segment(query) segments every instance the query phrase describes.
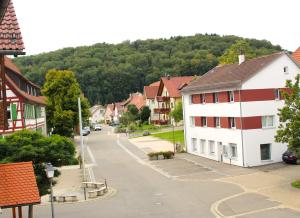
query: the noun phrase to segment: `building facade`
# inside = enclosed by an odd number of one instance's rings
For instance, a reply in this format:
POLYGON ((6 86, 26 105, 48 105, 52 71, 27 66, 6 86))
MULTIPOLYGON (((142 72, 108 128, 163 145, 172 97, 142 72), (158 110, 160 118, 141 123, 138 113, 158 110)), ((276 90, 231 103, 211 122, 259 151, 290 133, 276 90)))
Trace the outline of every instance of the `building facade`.
POLYGON ((45 98, 41 94, 40 89, 38 86, 31 82, 23 76, 17 67, 13 64, 9 58, 5 57, 5 76, 6 96, 5 107, 0 107, 0 122, 3 123, 4 128, 0 128, 0 135, 3 136, 7 135, 19 130, 26 129, 35 130, 40 132, 45 135, 47 134, 46 121, 46 116, 45 109, 46 105, 45 98), (6 112, 6 117, 2 116, 6 112))
POLYGON ((185 130, 186 152, 219 161, 245 167, 257 166, 281 161, 282 155, 287 148, 285 144, 275 142, 274 137, 279 124, 278 109, 284 106, 284 102, 281 93, 288 90, 285 89, 286 80, 294 80, 295 76, 300 73, 300 69, 294 58, 283 52, 246 61, 241 55, 239 64, 219 66, 210 71, 197 80, 192 82, 186 87, 182 91, 185 130))
POLYGON ((93 126, 98 123, 103 122, 104 122, 105 112, 105 107, 101 105, 95 105, 91 108, 90 109, 91 117, 89 119, 91 125, 93 126))

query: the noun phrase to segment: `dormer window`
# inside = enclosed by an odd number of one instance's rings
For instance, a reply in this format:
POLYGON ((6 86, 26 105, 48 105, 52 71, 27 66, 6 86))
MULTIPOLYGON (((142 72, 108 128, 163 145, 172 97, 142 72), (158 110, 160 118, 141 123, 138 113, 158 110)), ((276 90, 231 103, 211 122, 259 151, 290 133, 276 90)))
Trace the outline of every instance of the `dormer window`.
POLYGON ((284 66, 283 70, 285 74, 286 74, 290 73, 288 71, 288 66, 284 66))

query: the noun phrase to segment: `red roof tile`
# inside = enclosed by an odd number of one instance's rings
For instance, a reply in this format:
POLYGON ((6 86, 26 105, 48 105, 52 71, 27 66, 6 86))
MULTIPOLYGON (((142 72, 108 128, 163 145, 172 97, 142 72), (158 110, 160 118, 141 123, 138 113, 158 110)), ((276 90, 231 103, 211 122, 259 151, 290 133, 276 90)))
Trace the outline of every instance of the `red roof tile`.
POLYGON ((5 14, 8 4, 10 0, 1 0, 0 3, 0 24, 5 14))
POLYGON ((158 95, 161 95, 164 85, 168 91, 169 96, 172 97, 181 97, 180 90, 183 86, 190 83, 195 77, 196 76, 184 76, 180 77, 162 77, 158 92, 158 95))
POLYGON ((0 50, 20 50, 20 51, 24 50, 24 44, 22 38, 21 32, 19 27, 12 0, 10 0, 4 16, 2 21, 0 25, 0 50))
POLYGON ((122 104, 126 109, 127 105, 132 104, 136 106, 139 111, 144 105, 145 107, 145 99, 143 95, 141 93, 137 92, 138 93, 134 93, 130 94, 130 97, 124 102, 122 104))
POLYGON ((268 65, 281 56, 285 54, 285 52, 280 52, 269 55, 263 56, 256 58, 248 60, 240 64, 233 64, 218 66, 214 68, 208 72, 198 79, 192 82, 186 87, 182 90, 183 92, 188 91, 209 91, 221 89, 236 88, 240 87, 241 84, 253 76, 262 69, 268 65))
POLYGON ((299 65, 300 63, 300 46, 292 55, 292 56, 298 63, 299 65))
POLYGON ((161 81, 157 81, 157 82, 152 83, 148 86, 159 86, 160 82, 161 81))
POLYGON ((144 93, 147 99, 154 99, 156 97, 158 90, 159 86, 144 86, 144 93))
POLYGON ((20 163, 4 164, 0 164, 0 207, 11 207, 17 205, 22 205, 35 204, 40 203, 40 199, 39 192, 37 187, 36 180, 32 165, 32 162, 22 162, 20 163))

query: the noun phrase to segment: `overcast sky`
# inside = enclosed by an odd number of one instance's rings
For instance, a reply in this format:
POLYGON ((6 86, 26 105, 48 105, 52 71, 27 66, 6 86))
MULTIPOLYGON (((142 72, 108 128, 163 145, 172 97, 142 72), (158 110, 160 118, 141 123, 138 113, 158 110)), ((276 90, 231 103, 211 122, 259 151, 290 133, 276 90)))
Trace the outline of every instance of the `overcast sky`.
POLYGON ((222 35, 236 35, 244 37, 270 40, 275 45, 279 44, 285 49, 293 51, 300 46, 300 0, 294 0, 178 0, 61 0, 13 0, 19 23, 23 36, 27 54, 35 54, 72 46, 89 45, 100 42, 117 43, 127 40, 154 38, 166 38, 179 35, 185 36, 200 33, 216 33, 222 35))

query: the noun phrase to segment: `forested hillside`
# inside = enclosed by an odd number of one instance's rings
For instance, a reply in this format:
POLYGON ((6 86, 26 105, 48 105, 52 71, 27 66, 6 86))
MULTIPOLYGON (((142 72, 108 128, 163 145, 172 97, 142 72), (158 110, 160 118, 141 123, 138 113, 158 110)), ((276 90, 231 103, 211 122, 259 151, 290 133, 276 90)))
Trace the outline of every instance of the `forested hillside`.
MULTIPOLYGON (((198 34, 194 36, 182 37, 173 37, 166 39, 128 41, 118 44, 111 44, 101 43, 90 46, 86 46, 73 48, 66 48, 52 52, 36 55, 16 58, 14 61, 28 78, 39 85, 43 85, 46 73, 49 69, 70 70, 74 71, 82 89, 92 104, 97 103, 104 104, 122 100, 128 97, 129 92, 143 91, 143 86, 155 81, 164 75, 201 75, 218 64, 220 56, 233 44, 238 40, 243 38, 232 36, 221 36, 214 34, 198 34)), ((256 56, 272 53, 281 50, 281 46, 274 46, 269 42, 264 40, 246 39, 253 50, 256 56)))

